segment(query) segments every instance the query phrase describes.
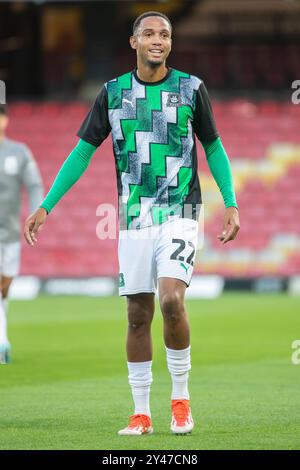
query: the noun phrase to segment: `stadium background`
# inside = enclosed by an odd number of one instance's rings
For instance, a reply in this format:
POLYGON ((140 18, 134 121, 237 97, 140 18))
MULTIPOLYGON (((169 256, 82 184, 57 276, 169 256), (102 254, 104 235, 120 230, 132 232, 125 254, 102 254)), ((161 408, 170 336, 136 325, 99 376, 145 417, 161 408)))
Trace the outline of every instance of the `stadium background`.
MULTIPOLYGON (((292 102, 292 83, 300 78, 300 2, 279 0, 214 0, 192 1, 144 1, 0 2, 0 79, 5 81, 10 115, 9 137, 28 143, 39 164, 47 191, 60 166, 75 144, 77 130, 102 83, 135 66, 135 56, 128 43, 133 19, 142 12, 153 9, 166 13, 172 19, 174 30, 173 49, 167 64, 202 77, 209 91, 219 132, 232 163, 241 217, 241 230, 236 241, 222 247, 216 239, 222 224, 222 201, 217 187, 209 173, 202 147, 198 145, 199 172, 205 207, 205 236, 203 249, 198 252, 191 296, 214 297, 224 289, 233 291, 213 300, 189 300, 188 307, 196 341, 200 334, 201 342, 194 347, 194 394, 199 391, 210 412, 195 411, 215 433, 211 441, 206 434, 184 444, 187 448, 200 445, 204 448, 295 448, 299 446, 299 399, 294 398, 299 382, 299 368, 291 366, 292 343, 299 335, 298 299, 288 294, 300 294, 300 252, 299 192, 300 174, 300 105, 292 102), (232 415, 228 425, 226 410, 232 415), (251 293, 236 293, 237 288, 251 293)), ((99 441, 96 433, 99 394, 103 393, 101 417, 114 434, 120 421, 113 397, 129 409, 124 352, 122 332, 126 329, 123 300, 113 296, 103 299, 41 296, 33 302, 16 301, 11 304, 10 324, 14 350, 14 363, 3 379, 7 407, 4 423, 8 432, 3 442, 6 448, 97 448, 130 446, 103 434, 99 441), (81 423, 97 409, 96 417, 84 425, 88 431, 84 438, 78 434, 81 423), (112 396, 110 405, 104 399, 104 391, 112 396), (115 389, 123 390, 124 398, 116 397, 115 389), (73 409, 69 399, 69 385, 73 394, 73 409), (36 426, 43 415, 45 425, 36 426), (108 355, 104 345, 109 346, 112 356, 108 355), (82 403, 83 389, 87 399, 82 403)), ((13 284, 12 297, 33 298, 39 293, 99 296, 117 294, 117 240, 99 240, 96 236, 96 207, 102 203, 117 204, 116 182, 110 136, 96 153, 87 172, 57 206, 40 235, 38 246, 33 249, 23 244, 21 277, 13 284)), ((163 360, 157 352, 156 372, 162 383, 154 400, 163 417, 166 412, 158 406, 169 388, 163 360)), ((180 443, 151 440, 152 448, 180 448, 180 443)), ((154 328, 154 340, 163 355, 160 337, 161 320, 158 316, 154 328)), ((25 203, 22 218, 29 214, 25 203)))
MULTIPOLYGON (((287 283, 278 281, 300 272, 299 238, 300 226, 298 217, 300 169, 300 107, 292 103, 292 82, 300 76, 300 3, 293 1, 213 1, 191 2, 73 2, 1 3, 1 75, 6 83, 11 117, 10 136, 25 142, 30 146, 40 166, 47 191, 59 167, 74 145, 78 128, 90 104, 103 82, 134 67, 135 56, 127 42, 133 18, 146 9, 157 8, 169 15, 174 23, 174 48, 168 63, 176 68, 189 71, 203 78, 211 95, 218 128, 232 162, 243 227, 235 243, 222 248, 216 238, 222 216, 222 203, 216 186, 209 174, 202 149, 198 142, 199 173, 204 195, 205 225, 205 246, 198 254, 196 272, 202 274, 218 274, 237 281, 233 287, 249 285, 248 279, 258 280, 266 275, 269 282, 253 282, 256 287, 274 289, 285 287, 287 283)), ((116 240, 99 240, 95 235, 97 205, 106 202, 116 204, 116 181, 110 136, 97 153, 88 172, 60 203, 47 223, 47 233, 41 234, 38 250, 23 249, 22 274, 33 275, 43 278, 63 277, 118 276, 116 240)))

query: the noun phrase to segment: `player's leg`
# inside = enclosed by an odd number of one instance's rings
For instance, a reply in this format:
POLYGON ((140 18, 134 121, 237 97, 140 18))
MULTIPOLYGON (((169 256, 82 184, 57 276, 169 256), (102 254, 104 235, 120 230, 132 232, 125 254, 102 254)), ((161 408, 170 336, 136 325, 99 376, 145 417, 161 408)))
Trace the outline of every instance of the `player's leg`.
POLYGON ((171 397, 172 413, 171 430, 175 433, 182 434, 190 432, 194 425, 189 404, 188 378, 191 367, 190 334, 188 318, 184 302, 186 289, 190 282, 192 274, 198 235, 198 224, 194 220, 180 219, 162 225, 160 240, 156 252, 160 305, 164 321, 164 336, 168 367, 172 380, 172 393, 171 397))
POLYGON ((2 297, 2 276, 0 273, 0 364, 5 364, 6 362, 6 355, 7 335, 7 325, 6 316, 3 304, 2 297))
POLYGON ((181 280, 173 278, 159 278, 159 293, 161 310, 163 315, 164 323, 164 337, 167 359, 167 364, 172 380, 171 406, 172 410, 171 431, 177 434, 185 434, 191 432, 194 426, 190 408, 190 397, 188 387, 189 370, 191 369, 190 336, 189 324, 186 310, 184 304, 184 297, 186 288, 186 284, 181 280))
POLYGON ((3 276, 2 274, 3 270, 3 264, 4 260, 3 245, 4 244, 0 243, 0 364, 7 364, 7 351, 9 343, 7 336, 7 321, 6 316, 5 307, 2 296, 3 276))
POLYGON ((164 336, 165 346, 171 349, 178 350, 187 349, 190 345, 190 335, 188 319, 184 304, 184 296, 187 285, 181 280, 174 278, 162 277, 158 279, 159 285, 159 299, 164 321, 164 336))
POLYGON ((8 294, 9 288, 13 279, 13 278, 1 275, 0 278, 0 364, 6 364, 10 362, 10 344, 8 338, 7 318, 8 302, 8 294))
POLYGON ((154 294, 150 293, 141 294, 127 296, 128 325, 126 346, 127 352, 128 377, 134 403, 134 412, 127 427, 118 432, 121 435, 139 435, 153 432, 151 420, 150 403, 150 389, 152 381, 152 349, 151 326, 155 307, 154 294))
POLYGON ((8 296, 10 287, 13 280, 13 277, 9 277, 4 275, 2 277, 1 288, 2 296, 2 300, 4 307, 6 315, 7 316, 8 311, 8 307, 9 297, 8 296))
POLYGON ((124 234, 124 238, 119 238, 119 259, 120 275, 119 294, 125 296, 127 300, 128 325, 126 349, 127 353, 128 376, 135 408, 127 427, 119 431, 119 435, 137 435, 153 433, 149 401, 152 378, 152 354, 151 325, 154 313, 156 287, 153 272, 153 242, 148 236, 148 230, 141 229, 135 232, 135 239, 124 234))
POLYGON ((1 263, 0 263, 2 275, 1 278, 1 287, 0 291, 2 308, 2 312, 4 312, 5 320, 4 322, 6 326, 5 330, 2 329, 2 334, 4 334, 4 342, 2 348, 5 352, 6 362, 10 362, 10 352, 11 348, 8 340, 7 329, 7 317, 8 311, 9 293, 10 287, 14 277, 19 273, 20 259, 20 242, 15 242, 11 243, 6 243, 1 245, 1 263))
POLYGON ((151 326, 155 308, 155 297, 154 293, 140 293, 142 294, 128 295, 127 298, 127 302, 128 324, 126 350, 127 350, 127 360, 132 363, 147 362, 152 361, 152 349, 151 326))

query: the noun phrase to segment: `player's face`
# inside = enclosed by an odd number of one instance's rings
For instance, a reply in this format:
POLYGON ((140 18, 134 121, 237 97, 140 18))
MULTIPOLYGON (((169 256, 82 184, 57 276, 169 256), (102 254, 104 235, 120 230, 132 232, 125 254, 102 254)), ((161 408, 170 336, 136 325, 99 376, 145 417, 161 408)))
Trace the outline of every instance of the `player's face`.
POLYGON ((142 20, 135 36, 130 37, 130 41, 132 48, 137 50, 137 55, 143 62, 153 66, 158 66, 164 63, 171 50, 172 39, 171 38, 171 29, 169 23, 163 18, 154 16, 145 18, 142 20))
POLYGON ((6 115, 0 114, 0 135, 3 135, 7 127, 8 123, 8 117, 6 115))

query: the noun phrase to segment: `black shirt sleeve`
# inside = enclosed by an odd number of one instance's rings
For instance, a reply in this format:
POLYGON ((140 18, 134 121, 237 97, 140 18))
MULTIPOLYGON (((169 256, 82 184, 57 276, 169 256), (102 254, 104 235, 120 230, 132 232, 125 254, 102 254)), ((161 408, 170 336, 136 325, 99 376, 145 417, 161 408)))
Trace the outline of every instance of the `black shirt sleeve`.
POLYGON ((111 128, 108 117, 108 103, 107 90, 104 84, 94 102, 89 112, 83 122, 78 132, 77 131, 77 136, 89 143, 97 147, 104 141, 110 132, 111 128))
POLYGON ((211 104, 207 90, 202 80, 196 93, 195 109, 194 116, 193 124, 193 129, 198 138, 201 142, 214 141, 218 136, 218 134, 212 110, 211 104))

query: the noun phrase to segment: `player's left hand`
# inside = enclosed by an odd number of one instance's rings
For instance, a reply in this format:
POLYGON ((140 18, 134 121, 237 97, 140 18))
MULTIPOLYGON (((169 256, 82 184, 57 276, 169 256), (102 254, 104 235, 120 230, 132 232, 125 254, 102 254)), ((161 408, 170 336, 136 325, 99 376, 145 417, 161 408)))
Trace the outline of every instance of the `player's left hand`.
POLYGON ((229 207, 225 209, 223 228, 222 234, 217 237, 220 241, 224 244, 231 240, 234 240, 240 228, 239 215, 237 208, 233 207, 229 207))
POLYGON ((28 216, 25 222, 24 226, 24 230, 23 232, 25 239, 30 246, 34 246, 34 245, 37 241, 37 233, 41 230, 43 225, 45 222, 47 215, 47 211, 43 208, 38 208, 34 213, 28 216))

